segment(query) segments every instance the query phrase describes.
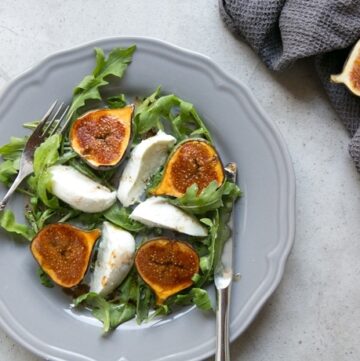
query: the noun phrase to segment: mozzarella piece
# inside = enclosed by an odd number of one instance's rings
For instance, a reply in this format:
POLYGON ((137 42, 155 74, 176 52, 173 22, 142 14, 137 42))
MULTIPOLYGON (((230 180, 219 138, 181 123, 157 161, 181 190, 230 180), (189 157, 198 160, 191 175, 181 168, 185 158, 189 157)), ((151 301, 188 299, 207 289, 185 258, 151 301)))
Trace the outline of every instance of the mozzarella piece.
POLYGON ((51 192, 60 199, 75 209, 77 209, 87 213, 95 213, 104 211, 112 206, 116 200, 116 191, 112 192, 107 188, 87 177, 72 167, 61 165, 57 165, 49 168, 52 180, 51 192))
POLYGON ((161 197, 151 197, 138 205, 133 211, 130 216, 131 219, 138 221, 150 227, 159 227, 178 231, 178 232, 194 236, 203 237, 208 236, 207 228, 200 224, 195 217, 188 214, 179 208, 167 202, 165 198, 161 197))
POLYGON ((132 150, 130 158, 122 174, 119 185, 117 196, 121 203, 126 207, 133 204, 139 200, 145 189, 146 183, 153 174, 165 163, 168 153, 169 147, 175 144, 176 140, 173 136, 167 134, 160 130, 155 136, 146 139, 141 142, 132 150))
POLYGON ((90 291, 92 291, 105 296, 112 292, 115 288, 119 286, 131 269, 134 260, 135 248, 135 241, 133 236, 128 232, 118 227, 114 226, 108 222, 104 222, 103 225, 102 238, 99 245, 98 253, 94 271, 90 284, 90 291))

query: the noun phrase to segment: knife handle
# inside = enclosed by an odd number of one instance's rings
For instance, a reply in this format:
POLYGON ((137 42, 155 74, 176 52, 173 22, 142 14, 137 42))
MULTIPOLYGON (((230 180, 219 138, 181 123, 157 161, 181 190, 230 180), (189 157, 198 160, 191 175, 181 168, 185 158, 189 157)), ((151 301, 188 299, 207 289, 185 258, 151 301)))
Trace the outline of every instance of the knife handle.
POLYGON ((217 300, 216 321, 217 335, 216 346, 215 361, 230 361, 230 356, 229 343, 230 345, 229 336, 229 314, 230 296, 231 284, 229 286, 221 289, 217 289, 217 300))

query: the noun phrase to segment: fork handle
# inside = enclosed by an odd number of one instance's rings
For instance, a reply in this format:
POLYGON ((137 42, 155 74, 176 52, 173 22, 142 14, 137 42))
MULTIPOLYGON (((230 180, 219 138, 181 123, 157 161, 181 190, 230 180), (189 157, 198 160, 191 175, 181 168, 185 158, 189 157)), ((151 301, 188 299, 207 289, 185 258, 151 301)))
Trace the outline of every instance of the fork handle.
POLYGON ((5 208, 8 202, 8 201, 17 188, 21 183, 26 176, 26 175, 19 173, 15 179, 13 183, 9 189, 0 203, 0 211, 3 211, 5 208))
POLYGON ((229 307, 231 284, 228 287, 217 289, 217 302, 216 319, 217 335, 216 346, 215 361, 230 361, 229 338, 229 307))

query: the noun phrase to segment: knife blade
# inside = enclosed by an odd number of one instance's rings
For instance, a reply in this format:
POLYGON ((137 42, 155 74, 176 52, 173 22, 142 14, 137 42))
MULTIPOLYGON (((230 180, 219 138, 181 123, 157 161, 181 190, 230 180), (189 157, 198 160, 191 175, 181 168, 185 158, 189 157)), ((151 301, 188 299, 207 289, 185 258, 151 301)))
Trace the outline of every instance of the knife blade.
MULTIPOLYGON (((216 346, 215 361, 230 361, 229 342, 229 321, 230 301, 231 287, 233 276, 233 239, 234 221, 233 212, 231 212, 229 223, 231 234, 228 240, 225 242, 221 256, 217 261, 214 273, 214 281, 216 289, 217 302, 216 317, 216 346)), ((236 163, 229 163, 225 168, 226 177, 228 181, 236 183, 237 167, 236 163)))

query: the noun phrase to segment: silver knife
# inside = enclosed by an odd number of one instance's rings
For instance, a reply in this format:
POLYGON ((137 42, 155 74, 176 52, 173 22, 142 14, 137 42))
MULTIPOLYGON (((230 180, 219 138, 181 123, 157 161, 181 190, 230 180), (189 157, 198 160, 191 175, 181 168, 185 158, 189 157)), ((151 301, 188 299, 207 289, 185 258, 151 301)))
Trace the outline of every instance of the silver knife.
MULTIPOLYGON (((225 243, 222 254, 215 267, 214 276, 214 281, 216 289, 217 300, 216 321, 216 336, 217 334, 216 346, 215 361, 230 361, 229 343, 230 345, 229 336, 229 321, 230 301, 231 287, 233 276, 233 270, 232 266, 233 260, 233 232, 234 230, 233 211, 230 217, 229 224, 232 233, 230 237, 225 243)), ((225 172, 228 180, 232 182, 236 183, 237 168, 236 163, 229 163, 225 168, 225 172)))

